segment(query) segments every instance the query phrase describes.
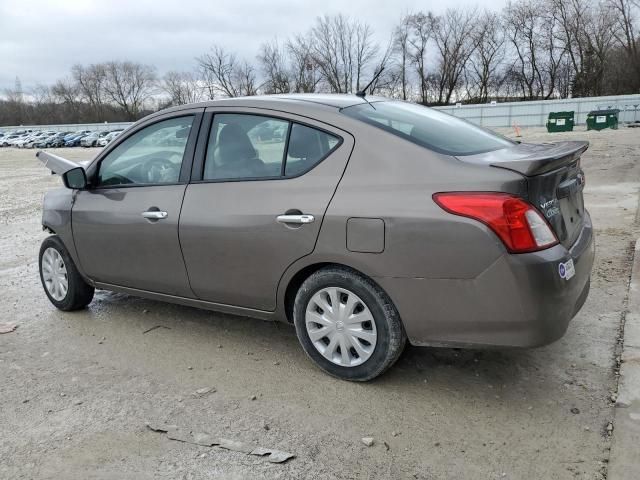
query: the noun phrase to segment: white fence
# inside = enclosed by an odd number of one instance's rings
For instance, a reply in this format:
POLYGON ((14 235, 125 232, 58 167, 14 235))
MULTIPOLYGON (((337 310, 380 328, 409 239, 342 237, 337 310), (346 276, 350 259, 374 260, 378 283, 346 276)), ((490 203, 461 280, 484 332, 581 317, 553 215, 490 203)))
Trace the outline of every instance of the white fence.
POLYGON ((486 127, 510 127, 515 124, 522 127, 527 126, 545 126, 549 112, 575 111, 575 124, 585 124, 587 114, 593 110, 616 108, 620 110, 619 117, 620 123, 640 121, 640 94, 634 95, 611 96, 519 102, 467 105, 452 105, 437 108, 448 113, 486 127))
POLYGON ((29 130, 38 131, 53 131, 57 132, 62 131, 69 131, 69 132, 82 130, 101 131, 109 131, 121 129, 124 129, 132 125, 132 122, 120 122, 108 123, 77 124, 49 125, 25 125, 0 127, 0 132, 9 131, 29 130))

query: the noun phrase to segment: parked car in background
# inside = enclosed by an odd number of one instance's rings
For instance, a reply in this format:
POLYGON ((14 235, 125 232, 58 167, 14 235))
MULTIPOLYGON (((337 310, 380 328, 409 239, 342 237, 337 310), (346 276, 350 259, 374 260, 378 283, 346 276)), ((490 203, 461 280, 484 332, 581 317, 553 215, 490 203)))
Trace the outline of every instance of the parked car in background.
POLYGON ((84 138, 89 135, 86 133, 80 133, 73 136, 65 141, 63 146, 66 147, 73 147, 80 146, 80 141, 84 138))
POLYGON ((58 147, 63 145, 63 138, 70 132, 59 132, 47 138, 40 145, 40 141, 36 146, 39 148, 43 148, 58 147))
POLYGON ((50 302, 63 311, 87 307, 97 288, 237 314, 291 322, 307 355, 327 373, 346 380, 365 381, 380 375, 398 359, 405 345, 535 347, 559 340, 587 298, 594 255, 593 226, 583 201, 584 175, 579 162, 589 143, 569 140, 545 144, 517 143, 455 117, 423 106, 376 97, 306 94, 231 99, 177 107, 152 114, 133 125, 85 166, 41 151, 40 158, 58 172, 67 188, 48 192, 44 198, 43 227, 53 234, 42 242, 39 260, 41 283, 50 302))
POLYGON ((21 138, 21 136, 17 134, 10 134, 0 138, 0 146, 5 147, 10 146, 11 143, 15 140, 21 138))
POLYGON ((13 147, 15 147, 30 134, 28 133, 22 133, 8 140, 8 146, 13 147))
MULTIPOLYGON (((124 129, 120 128, 115 130, 110 130, 94 131, 86 129, 74 131, 62 131, 58 132, 44 129, 37 130, 31 129, 7 130, 0 132, 0 147, 35 148, 74 147, 80 146, 89 147, 103 147, 108 144, 111 140, 117 137, 124 129)), ((164 138, 164 144, 168 146, 175 144, 175 140, 171 138, 164 138)))
POLYGON ((93 147, 98 140, 100 136, 100 132, 91 132, 83 137, 80 141, 80 146, 83 147, 93 147))
POLYGON ((63 146, 66 141, 76 135, 76 132, 70 132, 59 132, 53 135, 49 140, 51 147, 59 147, 63 146))
POLYGON ((52 138, 55 134, 56 133, 52 133, 48 135, 44 135, 33 142, 33 147, 36 148, 45 148, 47 147, 46 142, 49 138, 52 138))
POLYGON ((23 136, 17 139, 12 142, 12 146, 18 148, 23 148, 24 143, 28 140, 30 139, 31 135, 23 135, 23 136))
POLYGON ((93 147, 97 146, 97 142, 102 138, 103 138, 110 133, 107 131, 99 132, 95 131, 97 132, 92 132, 82 138, 80 142, 80 146, 88 148, 89 147, 93 147))
POLYGON ((123 130, 117 130, 109 133, 105 136, 101 138, 97 141, 97 146, 102 147, 106 146, 106 145, 118 136, 122 131, 123 130))
POLYGON ((25 137, 23 137, 19 140, 15 142, 13 146, 17 148, 24 148, 25 144, 33 139, 33 134, 30 134, 25 137))
POLYGON ((41 132, 36 132, 32 134, 23 140, 22 139, 21 143, 17 145, 22 148, 33 148, 36 142, 41 139, 47 137, 55 132, 51 132, 39 131, 41 132))

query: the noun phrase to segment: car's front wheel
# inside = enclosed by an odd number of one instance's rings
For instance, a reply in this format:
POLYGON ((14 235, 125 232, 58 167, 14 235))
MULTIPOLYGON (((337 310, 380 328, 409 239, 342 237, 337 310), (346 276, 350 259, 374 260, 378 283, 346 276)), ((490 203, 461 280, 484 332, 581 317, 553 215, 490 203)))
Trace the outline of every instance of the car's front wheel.
POLYGON ((79 310, 87 306, 92 300, 95 288, 87 284, 79 273, 65 246, 58 236, 53 235, 46 238, 41 245, 39 260, 39 266, 41 281, 47 296, 53 305, 59 309, 65 311, 79 310))
POLYGON ((293 311, 294 321, 298 338, 307 355, 323 370, 336 377, 352 381, 366 381, 377 377, 389 368, 398 359, 406 344, 406 336, 398 312, 387 294, 373 281, 353 270, 337 266, 320 269, 303 282, 296 295, 293 311))

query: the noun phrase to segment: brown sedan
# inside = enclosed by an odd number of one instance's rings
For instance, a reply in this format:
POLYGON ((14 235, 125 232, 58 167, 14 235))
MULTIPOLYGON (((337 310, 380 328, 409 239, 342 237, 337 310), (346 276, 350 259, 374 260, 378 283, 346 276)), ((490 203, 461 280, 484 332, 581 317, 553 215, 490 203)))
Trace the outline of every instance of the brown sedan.
POLYGON ((87 307, 96 288, 242 315, 294 323, 303 349, 319 366, 332 375, 351 380, 367 380, 378 376, 397 360, 407 340, 414 345, 491 346, 537 346, 559 339, 587 297, 594 253, 591 220, 583 204, 584 177, 579 162, 587 142, 566 142, 538 145, 516 143, 448 115, 421 106, 379 98, 344 95, 289 95, 230 99, 176 107, 145 117, 114 140, 85 167, 41 151, 38 157, 63 178, 66 188, 45 194, 43 224, 52 234, 41 244, 40 271, 45 292, 55 306, 65 311, 87 307))

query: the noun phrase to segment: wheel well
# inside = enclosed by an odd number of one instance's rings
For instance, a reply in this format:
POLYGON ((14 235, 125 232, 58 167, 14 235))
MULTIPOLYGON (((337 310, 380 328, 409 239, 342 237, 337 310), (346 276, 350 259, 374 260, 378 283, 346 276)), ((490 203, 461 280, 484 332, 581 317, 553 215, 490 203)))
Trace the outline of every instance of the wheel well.
POLYGON ((285 312, 286 318, 289 323, 293 323, 293 308, 297 291, 304 281, 315 272, 325 267, 340 267, 354 271, 361 275, 367 276, 366 275, 350 266, 333 262, 326 262, 309 265, 305 267, 295 274, 290 280, 285 292, 285 312))
POLYGON ((305 267, 295 274, 290 280, 285 292, 285 312, 288 323, 293 323, 293 308, 296 294, 299 288, 308 277, 320 269, 331 264, 332 263, 318 263, 305 267))

